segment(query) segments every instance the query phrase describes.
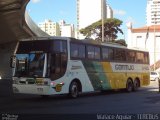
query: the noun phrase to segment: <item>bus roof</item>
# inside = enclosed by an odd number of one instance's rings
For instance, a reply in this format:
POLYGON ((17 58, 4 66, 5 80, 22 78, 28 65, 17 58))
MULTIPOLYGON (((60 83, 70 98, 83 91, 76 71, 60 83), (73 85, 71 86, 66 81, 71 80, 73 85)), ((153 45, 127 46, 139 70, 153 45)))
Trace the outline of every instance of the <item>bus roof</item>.
POLYGON ((129 48, 123 45, 117 43, 109 42, 104 43, 104 42, 94 40, 88 39, 80 39, 82 40, 78 39, 69 37, 64 37, 58 36, 60 37, 56 36, 51 36, 49 37, 34 37, 26 39, 22 39, 21 41, 27 41, 42 40, 49 40, 58 39, 70 41, 75 42, 87 44, 97 45, 101 45, 105 46, 112 47, 120 48, 133 50, 142 51, 148 52, 148 50, 147 49, 135 48, 129 48))

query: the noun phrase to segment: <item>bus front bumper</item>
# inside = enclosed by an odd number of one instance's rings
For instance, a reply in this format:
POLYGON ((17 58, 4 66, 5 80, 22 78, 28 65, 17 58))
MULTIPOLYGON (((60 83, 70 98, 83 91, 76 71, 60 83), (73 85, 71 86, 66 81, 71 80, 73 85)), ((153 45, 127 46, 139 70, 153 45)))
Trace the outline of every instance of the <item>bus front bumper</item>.
POLYGON ((12 85, 13 89, 13 93, 20 93, 29 94, 44 95, 48 95, 57 94, 57 93, 51 86, 43 85, 27 85, 23 84, 25 85, 18 84, 14 84, 12 85))

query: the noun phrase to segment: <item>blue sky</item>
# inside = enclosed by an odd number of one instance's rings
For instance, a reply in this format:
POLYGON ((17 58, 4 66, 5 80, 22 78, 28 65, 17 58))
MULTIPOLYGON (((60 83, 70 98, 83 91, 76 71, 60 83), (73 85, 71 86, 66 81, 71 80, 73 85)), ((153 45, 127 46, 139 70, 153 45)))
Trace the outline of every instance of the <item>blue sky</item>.
MULTIPOLYGON (((35 22, 37 23, 42 22, 46 19, 50 19, 56 22, 58 22, 63 19, 68 23, 71 23, 76 25, 76 0, 31 0, 27 7, 27 11, 28 10, 30 15, 35 22)), ((141 27, 146 25, 146 8, 147 0, 107 0, 107 3, 111 6, 114 11, 114 17, 119 19, 123 21, 123 25, 121 27, 124 31, 125 33, 126 31, 126 23, 130 21, 133 23, 133 27, 141 27)))

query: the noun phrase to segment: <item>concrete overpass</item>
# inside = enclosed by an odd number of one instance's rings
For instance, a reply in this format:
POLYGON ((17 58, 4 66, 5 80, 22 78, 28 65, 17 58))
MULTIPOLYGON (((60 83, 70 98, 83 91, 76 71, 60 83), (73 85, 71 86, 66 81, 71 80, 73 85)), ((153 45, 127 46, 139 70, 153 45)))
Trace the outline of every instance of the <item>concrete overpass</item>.
POLYGON ((44 32, 35 24, 27 13, 26 11, 26 7, 30 0, 0 0, 0 74, 2 77, 3 78, 10 78, 11 76, 11 70, 9 65, 10 61, 10 56, 13 54, 16 43, 21 39, 25 38, 36 37, 36 36, 40 37, 45 36, 50 36, 44 32))

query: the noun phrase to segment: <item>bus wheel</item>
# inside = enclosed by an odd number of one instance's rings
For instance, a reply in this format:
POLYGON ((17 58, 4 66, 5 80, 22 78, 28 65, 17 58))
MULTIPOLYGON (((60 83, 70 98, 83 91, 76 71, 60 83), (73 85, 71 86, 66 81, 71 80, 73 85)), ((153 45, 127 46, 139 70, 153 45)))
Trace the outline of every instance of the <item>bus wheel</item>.
POLYGON ((132 80, 130 79, 127 80, 126 88, 127 92, 132 92, 133 90, 133 86, 134 88, 132 80))
POLYGON ((137 91, 140 85, 139 81, 136 79, 134 82, 134 89, 132 90, 137 91))
POLYGON ((78 97, 79 93, 78 86, 77 82, 73 81, 70 85, 69 92, 69 97, 74 98, 78 97))

